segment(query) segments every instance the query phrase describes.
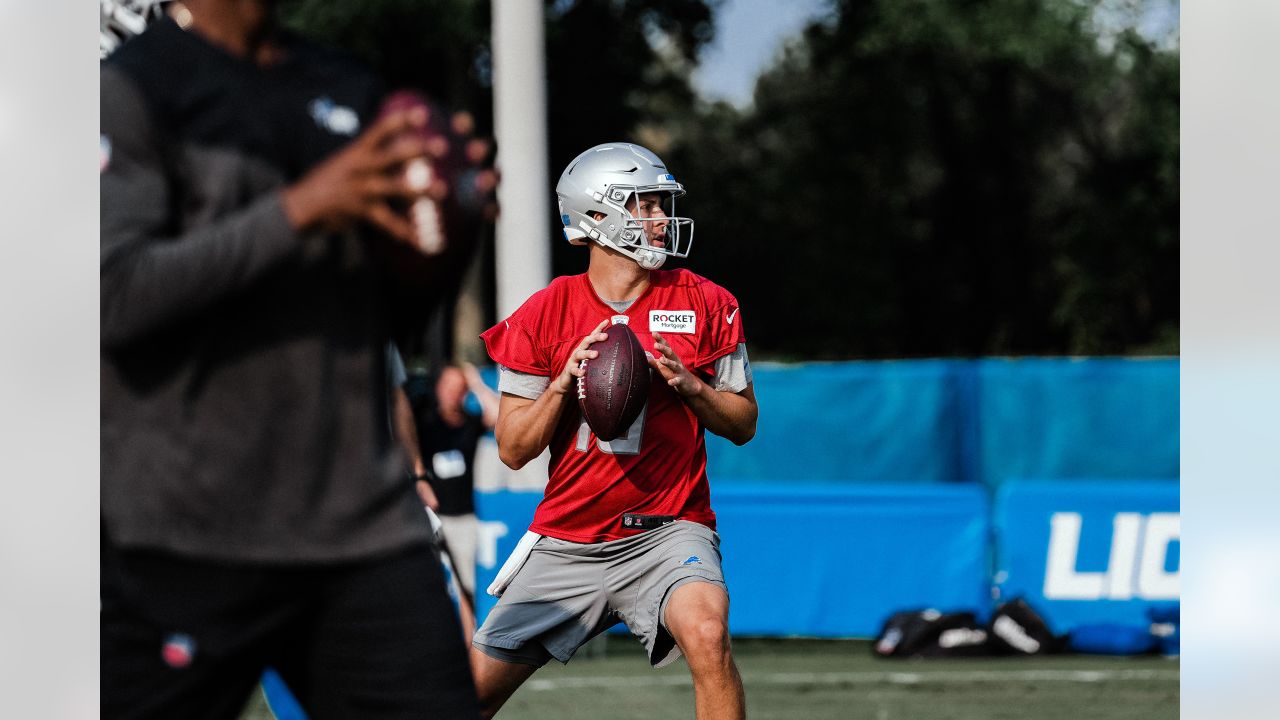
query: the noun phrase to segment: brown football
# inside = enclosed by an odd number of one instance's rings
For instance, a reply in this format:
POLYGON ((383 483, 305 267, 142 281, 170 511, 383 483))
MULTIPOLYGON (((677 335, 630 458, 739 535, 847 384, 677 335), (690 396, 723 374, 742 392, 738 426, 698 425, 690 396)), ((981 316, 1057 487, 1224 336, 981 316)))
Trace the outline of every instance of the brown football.
POLYGON ((597 357, 585 362, 585 374, 578 380, 579 402, 582 413, 588 425, 599 439, 606 441, 613 440, 623 435, 640 414, 647 402, 650 379, 650 369, 645 351, 633 331, 625 324, 613 324, 604 329, 609 338, 595 343, 589 347, 598 353, 597 357))

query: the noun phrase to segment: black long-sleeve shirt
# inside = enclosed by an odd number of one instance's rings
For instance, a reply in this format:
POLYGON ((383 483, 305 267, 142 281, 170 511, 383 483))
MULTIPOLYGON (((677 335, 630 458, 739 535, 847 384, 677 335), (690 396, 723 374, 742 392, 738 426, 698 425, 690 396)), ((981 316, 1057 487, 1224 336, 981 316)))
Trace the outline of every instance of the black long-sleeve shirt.
POLYGON ((336 54, 290 38, 283 61, 266 68, 237 58, 163 20, 110 56, 101 69, 101 452, 103 520, 114 545, 158 549, 202 558, 272 562, 331 561, 374 555, 427 539, 430 530, 386 425, 385 344, 391 333, 390 281, 371 243, 355 234, 298 234, 285 218, 278 191, 353 138, 373 116, 380 92, 370 73, 336 54))

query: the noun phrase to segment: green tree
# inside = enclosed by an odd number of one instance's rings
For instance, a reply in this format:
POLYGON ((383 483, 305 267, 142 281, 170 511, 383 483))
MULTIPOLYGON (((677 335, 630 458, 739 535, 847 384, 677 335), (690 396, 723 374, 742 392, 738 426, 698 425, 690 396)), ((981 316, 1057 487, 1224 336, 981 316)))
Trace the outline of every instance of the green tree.
POLYGON ((872 357, 944 355, 1177 352, 1178 61, 1176 52, 1164 51, 1130 31, 1102 44, 1093 21, 1094 5, 1046 0, 844 0, 832 3, 832 17, 813 23, 757 83, 752 107, 741 114, 724 105, 705 107, 678 144, 672 161, 692 188, 699 235, 693 262, 739 293, 755 346, 775 357, 872 357))
POLYGON ((489 63, 490 3, 483 0, 361 0, 357 2, 334 2, 330 0, 294 0, 280 4, 284 23, 308 36, 349 52, 374 68, 391 88, 416 88, 451 109, 467 109, 475 115, 481 130, 492 131, 491 81, 489 63))

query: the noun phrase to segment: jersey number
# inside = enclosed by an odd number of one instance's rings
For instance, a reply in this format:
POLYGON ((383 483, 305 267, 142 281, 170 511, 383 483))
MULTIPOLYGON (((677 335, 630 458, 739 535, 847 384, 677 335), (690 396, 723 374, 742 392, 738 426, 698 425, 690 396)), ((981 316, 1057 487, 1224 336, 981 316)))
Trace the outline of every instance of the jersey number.
MULTIPOLYGON (((597 438, 596 445, 604 453, 619 455, 635 455, 640 453, 642 438, 648 406, 647 401, 637 418, 629 427, 624 435, 611 441, 604 441, 597 438)), ((588 452, 591 430, 583 417, 578 431, 576 449, 582 452, 588 452)))

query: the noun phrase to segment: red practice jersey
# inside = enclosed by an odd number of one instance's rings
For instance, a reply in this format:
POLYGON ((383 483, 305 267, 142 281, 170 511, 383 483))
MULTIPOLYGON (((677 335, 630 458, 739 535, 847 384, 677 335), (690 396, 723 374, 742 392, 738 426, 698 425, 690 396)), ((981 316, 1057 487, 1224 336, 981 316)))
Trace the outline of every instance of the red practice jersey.
MULTIPOLYGON (((709 502, 704 431, 697 417, 654 370, 647 406, 623 437, 607 442, 600 442, 584 421, 575 401, 563 412, 550 443, 549 481, 530 528, 533 532, 573 542, 598 542, 632 536, 639 531, 623 527, 624 513, 673 516, 715 528, 715 517, 709 502)), ((714 361, 733 352, 745 339, 737 301, 727 290, 685 269, 651 272, 651 286, 622 314, 599 299, 585 274, 557 278, 545 289, 535 294, 512 315, 481 335, 493 360, 509 369, 555 379, 565 366, 575 346, 603 320, 623 315, 643 346, 654 357, 652 332, 660 333, 689 370, 710 383, 714 374, 714 361)))

